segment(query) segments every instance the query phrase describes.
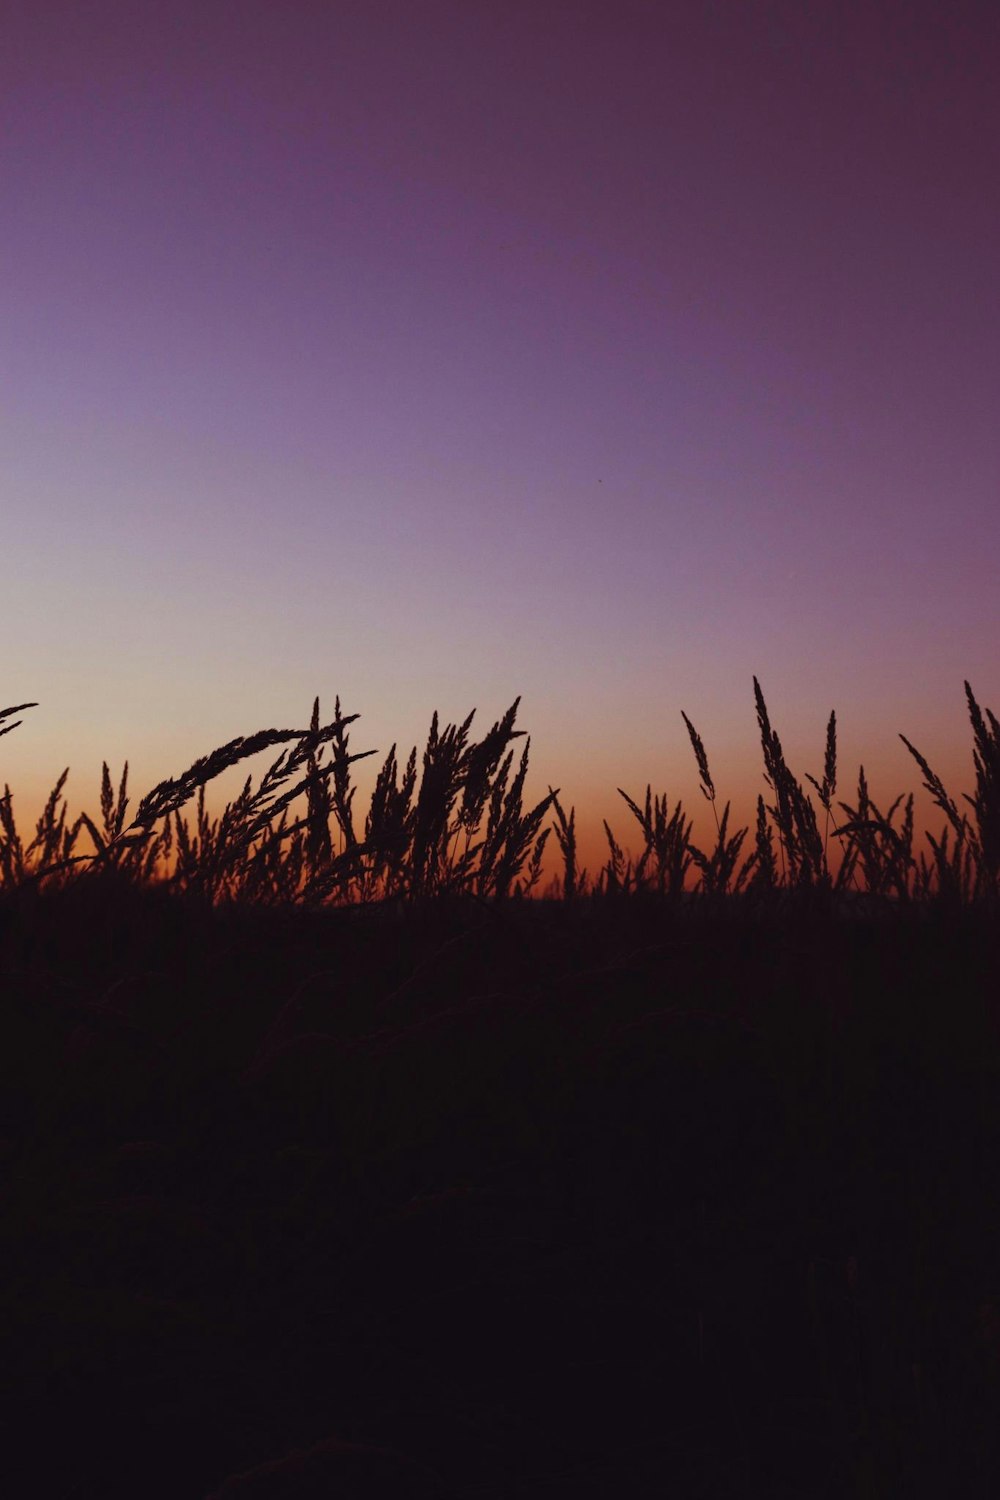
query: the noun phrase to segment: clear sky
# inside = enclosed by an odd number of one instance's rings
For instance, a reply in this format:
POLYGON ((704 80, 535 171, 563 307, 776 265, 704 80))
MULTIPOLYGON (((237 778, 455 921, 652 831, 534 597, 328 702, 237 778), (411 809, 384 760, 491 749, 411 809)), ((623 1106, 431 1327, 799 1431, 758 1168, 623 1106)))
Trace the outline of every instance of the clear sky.
POLYGON ((1000 9, 994 3, 564 0, 92 1, 6 0, 0 25, 0 626, 4 650, 0 704, 40 700, 21 728, 0 741, 0 772, 26 816, 68 762, 71 807, 93 806, 101 760, 132 760, 137 794, 237 733, 306 723, 313 696, 359 714, 356 749, 422 741, 432 708, 453 720, 477 705, 484 730, 520 692, 539 796, 550 781, 573 803, 595 856, 601 815, 626 831, 616 785, 700 803, 682 707, 704 736, 719 791, 748 813, 761 781, 750 674, 758 673, 794 769, 821 773, 825 717, 837 708, 845 761, 891 795, 920 782, 895 734, 904 731, 962 792, 973 780, 961 680, 1000 706, 1000 9))

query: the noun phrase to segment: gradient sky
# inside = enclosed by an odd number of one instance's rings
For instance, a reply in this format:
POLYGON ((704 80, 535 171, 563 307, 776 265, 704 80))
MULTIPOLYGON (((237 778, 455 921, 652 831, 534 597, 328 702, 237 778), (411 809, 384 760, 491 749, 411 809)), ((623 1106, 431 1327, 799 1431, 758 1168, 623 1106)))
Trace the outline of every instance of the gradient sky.
POLYGON ((6 0, 0 21, 0 329, 1 703, 41 702, 0 744, 0 774, 26 817, 68 762, 70 806, 93 805, 101 761, 132 760, 137 795, 237 733, 306 723, 313 696, 359 714, 356 749, 422 741, 432 708, 453 720, 478 705, 483 730, 521 693, 538 795, 551 780, 578 809, 586 849, 597 855, 601 815, 627 829, 615 787, 654 787, 700 808, 682 707, 703 734, 719 790, 748 814, 761 782, 750 674, 757 672, 795 770, 821 772, 825 717, 837 708, 846 766, 865 760, 876 794, 918 787, 899 729, 962 791, 973 783, 961 680, 1000 706, 1000 114, 1000 9, 993 3, 638 3, 219 0, 70 4, 6 0))

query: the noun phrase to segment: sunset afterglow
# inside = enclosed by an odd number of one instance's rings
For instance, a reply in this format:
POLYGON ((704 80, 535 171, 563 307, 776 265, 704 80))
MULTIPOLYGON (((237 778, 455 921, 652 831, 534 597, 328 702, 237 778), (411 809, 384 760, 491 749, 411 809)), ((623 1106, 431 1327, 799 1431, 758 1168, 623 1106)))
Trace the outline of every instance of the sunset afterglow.
POLYGON ((746 820, 762 783, 750 678, 758 674, 796 772, 818 772, 826 717, 836 707, 847 787, 864 761, 876 797, 920 787, 898 732, 907 733, 959 795, 973 786, 962 679, 989 705, 1000 701, 995 17, 986 6, 598 5, 98 5, 20 7, 7 16, 1 59, 5 202, 2 380, 5 703, 40 702, 2 749, 0 774, 29 818, 67 763, 71 806, 93 805, 102 761, 131 763, 136 795, 236 734, 305 721, 314 695, 359 714, 358 747, 422 744, 432 709, 455 721, 476 705, 484 729, 520 694, 536 792, 555 785, 577 810, 586 859, 603 857, 602 817, 626 831, 616 787, 663 790, 703 816, 681 709, 703 734, 721 796, 746 820))

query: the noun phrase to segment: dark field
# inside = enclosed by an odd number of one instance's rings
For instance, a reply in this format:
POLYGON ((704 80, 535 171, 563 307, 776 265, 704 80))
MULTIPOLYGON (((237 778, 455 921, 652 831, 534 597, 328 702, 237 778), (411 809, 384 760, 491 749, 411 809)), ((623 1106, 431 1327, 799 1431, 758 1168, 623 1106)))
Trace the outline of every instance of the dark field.
MULTIPOLYGON (((229 742, 128 806, 127 765, 116 787, 104 766, 99 817, 68 818, 61 776, 29 840, 19 835, 9 789, 0 798, 0 1066, 3 1088, 5 1391, 17 1494, 49 1500, 335 1497, 775 1496, 791 1500, 959 1496, 980 1500, 1000 1494, 1000 1024, 1000 722, 966 688, 976 792, 956 800, 907 740, 944 827, 918 848, 912 794, 878 809, 860 768, 852 802, 838 800, 836 717, 828 720, 821 776, 793 774, 754 679, 765 783, 752 833, 720 816, 705 744, 685 716, 715 842, 699 847, 682 804, 620 792, 642 841, 635 851, 606 824, 608 861, 593 878, 578 865, 574 811, 553 790, 533 807, 524 801, 529 744, 515 753, 517 701, 481 740, 434 717, 423 756, 385 756, 362 820, 352 779, 351 714, 301 729, 268 729, 229 742), (213 819, 204 790, 221 772, 278 746, 278 759, 213 819), (547 900, 535 900, 550 834, 562 863, 547 900)), ((17 727, 22 706, 0 711, 0 737, 17 727)))
POLYGON ((8 1492, 31 1497, 390 1496, 521 1497, 577 1496, 990 1497, 1000 1493, 1000 1220, 996 1188, 1000 1141, 1000 934, 991 908, 789 892, 712 902, 638 895, 555 902, 454 900, 340 910, 217 909, 108 875, 45 892, 27 885, 0 905, 0 1067, 3 1077, 5 1403, 13 1425, 4 1468, 20 1476, 8 1492))

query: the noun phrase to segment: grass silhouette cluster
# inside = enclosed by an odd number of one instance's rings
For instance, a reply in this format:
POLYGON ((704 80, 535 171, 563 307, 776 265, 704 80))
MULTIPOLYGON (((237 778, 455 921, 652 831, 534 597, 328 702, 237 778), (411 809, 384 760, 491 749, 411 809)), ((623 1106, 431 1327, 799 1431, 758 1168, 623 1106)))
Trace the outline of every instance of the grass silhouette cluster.
MULTIPOLYGON (((963 904, 995 899, 1000 888, 1000 723, 965 684, 976 775, 976 792, 956 802, 914 744, 901 735, 945 824, 923 850, 915 846, 913 794, 901 795, 884 811, 873 802, 862 765, 853 802, 838 799, 837 715, 829 714, 822 777, 795 777, 772 723, 759 682, 753 679, 767 793, 758 796, 755 829, 732 829, 728 801, 720 816, 706 748, 692 721, 683 714, 698 768, 700 787, 714 814, 716 844, 703 850, 693 839, 694 820, 648 785, 641 801, 618 789, 642 836, 635 856, 604 821, 609 856, 594 877, 578 866, 575 809, 565 810, 555 789, 532 807, 524 799, 530 741, 515 727, 519 698, 478 742, 470 735, 474 715, 442 728, 435 712, 420 763, 415 746, 402 766, 393 745, 379 771, 363 823, 356 813, 352 766, 376 751, 351 752, 348 729, 359 715, 343 715, 338 697, 331 723, 321 724, 318 698, 307 729, 267 729, 230 741, 141 797, 128 822, 128 762, 115 789, 107 763, 103 764, 99 825, 85 812, 69 822, 64 792, 68 767, 52 790, 29 842, 18 833, 9 786, 0 800, 0 891, 40 883, 49 888, 109 870, 139 886, 153 883, 210 901, 316 906, 453 896, 522 897, 538 891, 547 839, 554 831, 562 865, 552 890, 563 897, 637 894, 729 896, 785 891, 854 892, 906 901, 951 900, 963 904), (206 812, 205 789, 215 778, 261 751, 284 747, 254 787, 252 778, 215 819, 206 812), (526 738, 518 757, 514 741, 526 738)), ((18 726, 14 715, 37 705, 23 704, 0 711, 0 735, 18 726)))
MULTIPOLYGON (((755 683, 766 783, 753 830, 732 827, 699 732, 684 716, 716 839, 700 847, 685 809, 655 792, 623 797, 642 839, 634 855, 607 824, 608 862, 592 879, 579 865, 575 813, 554 790, 530 803, 515 703, 484 737, 434 720, 423 757, 385 758, 366 811, 356 807, 350 715, 234 739, 129 806, 127 779, 104 768, 98 816, 68 819, 61 777, 30 840, 18 837, 9 790, 0 804, 0 1182, 4 1188, 0 1401, 8 1419, 7 1466, 33 1500, 302 1500, 345 1494, 396 1500, 564 1500, 570 1496, 787 1496, 789 1500, 992 1500, 1000 1491, 1000 1228, 995 1177, 1000 1128, 1000 928, 996 912, 1000 746, 997 721, 967 691, 978 782, 962 806, 910 746, 946 826, 916 852, 912 797, 878 809, 861 774, 856 798, 839 801, 836 720, 830 716, 821 775, 796 778, 755 683), (278 758, 213 819, 204 798, 214 776, 269 748, 278 758), (562 867, 554 901, 531 901, 551 836, 562 867), (871 892, 845 922, 838 896, 871 892)), ((0 735, 16 727, 25 704, 0 713, 0 735)))

